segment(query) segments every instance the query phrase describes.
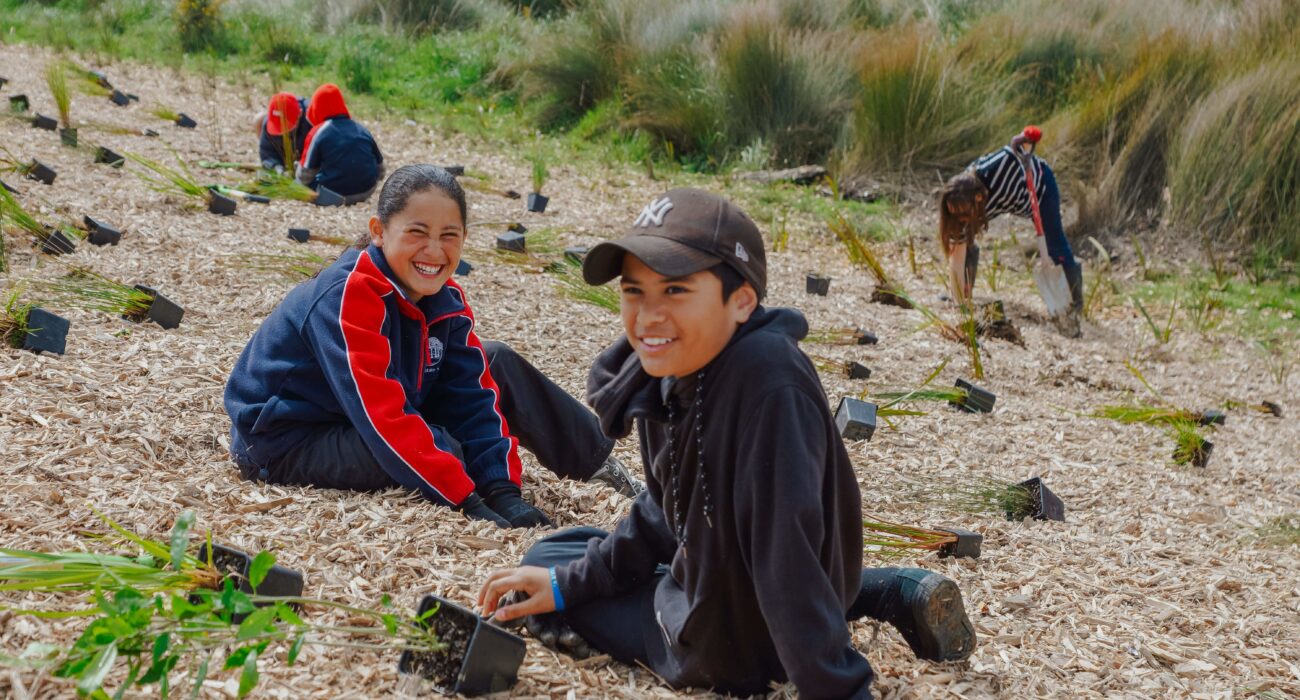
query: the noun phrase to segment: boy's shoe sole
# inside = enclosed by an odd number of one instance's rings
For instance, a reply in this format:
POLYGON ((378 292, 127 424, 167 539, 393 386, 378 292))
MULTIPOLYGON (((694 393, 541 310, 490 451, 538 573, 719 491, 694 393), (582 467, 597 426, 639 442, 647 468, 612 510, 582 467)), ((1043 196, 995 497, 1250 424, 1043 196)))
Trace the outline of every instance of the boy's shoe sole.
POLYGON ((976 635, 972 624, 966 614, 960 590, 954 581, 940 574, 914 569, 899 573, 905 578, 902 588, 903 601, 910 611, 910 626, 896 625, 918 658, 939 662, 964 660, 972 654, 976 644, 976 635))
POLYGON ((606 460, 598 471, 588 478, 589 482, 602 483, 612 488, 619 493, 629 498, 634 498, 646 489, 644 483, 632 476, 618 458, 611 454, 606 460))

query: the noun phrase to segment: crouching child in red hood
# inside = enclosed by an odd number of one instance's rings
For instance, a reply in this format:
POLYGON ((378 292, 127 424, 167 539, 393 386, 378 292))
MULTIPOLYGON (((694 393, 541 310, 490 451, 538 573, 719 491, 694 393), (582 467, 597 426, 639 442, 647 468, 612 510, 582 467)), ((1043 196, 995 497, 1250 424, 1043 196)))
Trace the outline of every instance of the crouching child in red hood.
POLYGON ((624 238, 596 246, 584 260, 584 279, 594 285, 620 277, 624 337, 600 354, 588 377, 588 397, 607 436, 625 436, 636 426, 648 484, 611 534, 591 527, 566 530, 539 541, 523 558, 523 567, 492 573, 480 591, 479 604, 500 621, 521 618, 540 640, 580 654, 593 649, 632 665, 642 664, 673 687, 690 686, 739 695, 766 693, 772 682, 792 682, 803 698, 870 698, 873 669, 851 642, 848 621, 866 617, 892 623, 921 658, 944 661, 967 658, 976 641, 956 583, 942 575, 915 568, 863 568, 862 506, 857 478, 837 432, 818 375, 797 344, 807 333, 806 319, 796 310, 761 307, 767 281, 763 240, 755 224, 731 202, 695 189, 672 190, 646 206, 624 238))
POLYGON ((308 100, 284 91, 271 97, 266 111, 258 114, 255 121, 259 137, 259 162, 265 170, 280 172, 293 168, 298 155, 302 153, 304 144, 312 125, 306 114, 308 110, 308 100))
POLYGON ((315 91, 306 110, 307 120, 313 125, 305 140, 297 170, 297 178, 303 184, 317 191, 324 187, 342 196, 347 204, 364 201, 371 195, 384 174, 384 158, 374 138, 366 128, 352 119, 339 88, 333 84, 324 84, 315 91))

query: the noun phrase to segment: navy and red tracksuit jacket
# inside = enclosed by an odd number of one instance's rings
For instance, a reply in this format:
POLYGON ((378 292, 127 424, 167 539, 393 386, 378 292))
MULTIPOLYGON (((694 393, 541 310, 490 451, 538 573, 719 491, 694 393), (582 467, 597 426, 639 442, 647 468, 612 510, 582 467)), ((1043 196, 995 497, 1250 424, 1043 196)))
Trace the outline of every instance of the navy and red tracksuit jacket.
POLYGON ((326 85, 316 91, 305 112, 307 119, 313 125, 303 144, 299 164, 299 172, 315 173, 313 178, 303 183, 315 190, 323 186, 343 196, 357 195, 371 190, 378 182, 384 158, 373 137, 365 127, 352 120, 340 91, 334 85, 326 85))
MULTIPOLYGON (((272 117, 268 114, 266 120, 263 124, 259 141, 259 157, 262 167, 267 170, 273 170, 278 166, 292 170, 294 163, 286 161, 284 150, 284 140, 282 136, 271 135, 268 130, 267 125, 272 117)), ((296 155, 301 154, 308 134, 313 127, 307 116, 309 109, 309 101, 305 98, 298 98, 300 110, 300 116, 297 124, 293 127, 291 135, 295 158, 290 160, 296 161, 296 155)))
POLYGON ((225 388, 224 404, 232 422, 231 453, 236 462, 267 467, 314 433, 334 422, 354 425, 378 462, 397 482, 441 503, 459 504, 479 485, 507 479, 519 485, 522 468, 516 439, 510 435, 483 347, 474 331, 475 319, 460 287, 450 279, 441 291, 412 304, 398 285, 381 249, 374 246, 348 250, 316 277, 295 287, 257 330, 240 357, 225 388), (465 463, 454 456, 442 433, 430 426, 438 426, 460 443, 465 463))

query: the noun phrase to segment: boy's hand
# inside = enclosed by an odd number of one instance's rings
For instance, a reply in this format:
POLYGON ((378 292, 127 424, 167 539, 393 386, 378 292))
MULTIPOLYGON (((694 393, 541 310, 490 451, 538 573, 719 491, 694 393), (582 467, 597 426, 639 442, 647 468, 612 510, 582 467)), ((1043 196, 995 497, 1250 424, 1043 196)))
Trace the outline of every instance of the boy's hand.
POLYGON ((550 572, 545 568, 530 566, 525 566, 512 569, 499 570, 492 573, 485 582, 479 594, 478 604, 484 615, 491 615, 497 620, 502 622, 526 616, 543 614, 553 612, 556 608, 550 580, 550 572), (528 597, 521 602, 497 608, 499 599, 510 591, 519 591, 528 597))

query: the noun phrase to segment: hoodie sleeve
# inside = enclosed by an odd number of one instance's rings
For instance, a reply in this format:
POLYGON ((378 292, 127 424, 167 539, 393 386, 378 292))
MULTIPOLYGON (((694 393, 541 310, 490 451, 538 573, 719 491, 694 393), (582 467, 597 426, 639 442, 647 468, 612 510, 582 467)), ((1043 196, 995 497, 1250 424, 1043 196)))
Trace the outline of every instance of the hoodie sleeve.
POLYGON ((482 343, 473 330, 474 323, 472 315, 455 319, 450 331, 437 386, 422 410, 431 422, 444 428, 461 444, 468 473, 478 475, 501 475, 517 485, 521 484, 522 466, 518 452, 518 440, 510 435, 508 425, 500 407, 500 391, 489 370, 489 365, 482 343))
POLYGON ((752 577, 757 601, 782 665, 803 698, 869 698, 873 671, 864 657, 851 644, 843 603, 819 560, 826 537, 835 535, 826 531, 823 500, 825 458, 829 447, 821 408, 807 393, 794 386, 767 394, 743 424, 746 432, 737 439, 739 477, 734 485, 736 528, 740 534, 741 552, 752 577))
POLYGON ((259 157, 262 167, 267 170, 274 170, 276 166, 285 166, 281 140, 270 135, 267 129, 263 125, 259 142, 259 157))
POLYGON ((653 578, 659 564, 670 562, 676 550, 676 541, 660 505, 663 496, 661 486, 647 473, 646 489, 636 497, 628 513, 606 538, 589 540, 584 556, 556 569, 557 582, 568 607, 631 590, 653 578))
POLYGON ((399 484, 417 490, 436 502, 460 504, 475 487, 445 439, 431 428, 420 413, 411 406, 401 383, 393 374, 388 319, 379 281, 372 275, 382 275, 363 252, 346 282, 335 287, 314 305, 302 331, 346 415, 382 468, 399 484))

